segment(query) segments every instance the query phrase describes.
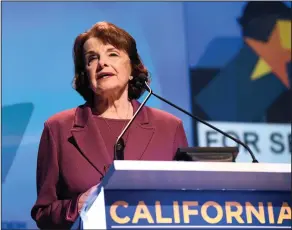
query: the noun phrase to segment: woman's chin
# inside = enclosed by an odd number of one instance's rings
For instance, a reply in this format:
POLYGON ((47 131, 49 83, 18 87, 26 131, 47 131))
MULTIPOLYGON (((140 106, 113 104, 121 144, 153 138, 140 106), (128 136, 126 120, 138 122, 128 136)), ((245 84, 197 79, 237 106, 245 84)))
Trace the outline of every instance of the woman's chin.
POLYGON ((99 85, 96 90, 100 96, 107 96, 112 94, 116 94, 114 93, 120 90, 118 89, 122 88, 118 85, 114 84, 101 84, 103 85, 99 85))

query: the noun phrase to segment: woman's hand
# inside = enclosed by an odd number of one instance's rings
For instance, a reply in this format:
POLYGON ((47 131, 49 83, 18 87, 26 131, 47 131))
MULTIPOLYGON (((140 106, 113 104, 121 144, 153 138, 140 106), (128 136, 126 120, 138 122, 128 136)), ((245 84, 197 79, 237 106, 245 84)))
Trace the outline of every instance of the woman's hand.
POLYGON ((88 198, 92 193, 93 192, 97 189, 98 185, 95 185, 89 189, 84 193, 81 195, 78 201, 78 213, 80 213, 80 211, 81 211, 84 204, 87 200, 88 198))

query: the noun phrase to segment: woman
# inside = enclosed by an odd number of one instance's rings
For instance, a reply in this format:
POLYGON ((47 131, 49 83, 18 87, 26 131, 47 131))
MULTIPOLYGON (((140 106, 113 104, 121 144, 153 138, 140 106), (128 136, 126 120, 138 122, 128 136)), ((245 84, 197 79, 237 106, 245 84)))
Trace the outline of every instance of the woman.
MULTIPOLYGON (((143 65, 137 52, 135 40, 125 31, 110 23, 101 22, 96 24, 89 30, 76 38, 73 51, 75 68, 74 87, 81 96, 85 99, 86 103, 74 109, 61 112, 51 117, 45 122, 39 148, 37 166, 37 200, 32 209, 31 215, 36 222, 39 228, 64 229, 70 228, 76 219, 87 197, 100 181, 114 158, 114 146, 116 139, 139 106, 138 99, 143 92, 135 87, 134 80, 141 73, 148 75, 147 69, 143 65)), ((144 106, 124 136, 125 145, 124 156, 126 160, 172 160, 177 148, 187 146, 187 141, 181 120, 165 112, 144 106)))

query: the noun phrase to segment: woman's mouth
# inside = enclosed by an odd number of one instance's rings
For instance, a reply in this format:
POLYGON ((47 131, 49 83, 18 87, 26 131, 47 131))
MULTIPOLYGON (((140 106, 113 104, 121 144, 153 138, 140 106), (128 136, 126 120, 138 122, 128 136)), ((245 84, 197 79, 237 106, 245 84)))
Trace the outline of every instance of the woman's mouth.
POLYGON ((106 72, 98 74, 97 79, 98 80, 107 78, 113 76, 114 74, 110 72, 106 72))

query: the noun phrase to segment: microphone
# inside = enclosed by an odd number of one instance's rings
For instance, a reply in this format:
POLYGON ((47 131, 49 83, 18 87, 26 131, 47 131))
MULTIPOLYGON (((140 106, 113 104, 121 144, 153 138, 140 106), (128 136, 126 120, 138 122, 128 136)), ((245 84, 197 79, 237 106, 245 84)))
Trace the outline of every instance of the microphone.
MULTIPOLYGON (((140 105, 139 107, 131 119, 118 137, 114 146, 114 160, 124 160, 124 154, 125 144, 123 138, 122 138, 125 133, 128 129, 137 116, 141 110, 142 108, 148 100, 152 93, 152 91, 148 84, 145 82, 143 83, 139 81, 135 81, 135 84, 136 88, 141 89, 146 88, 149 93, 140 105)), ((146 80, 147 82, 147 78, 146 76, 146 80)), ((133 78, 132 82, 134 80, 133 78)))
POLYGON ((138 85, 142 85, 151 93, 148 93, 152 95, 163 101, 179 110, 184 113, 188 115, 194 119, 200 122, 214 130, 229 138, 240 145, 244 147, 249 153, 252 159, 253 164, 254 163, 258 163, 258 161, 253 153, 249 147, 244 143, 238 139, 237 139, 233 137, 227 133, 214 126, 198 117, 190 113, 176 105, 162 97, 154 93, 147 84, 147 76, 144 74, 140 74, 136 79, 138 85))

